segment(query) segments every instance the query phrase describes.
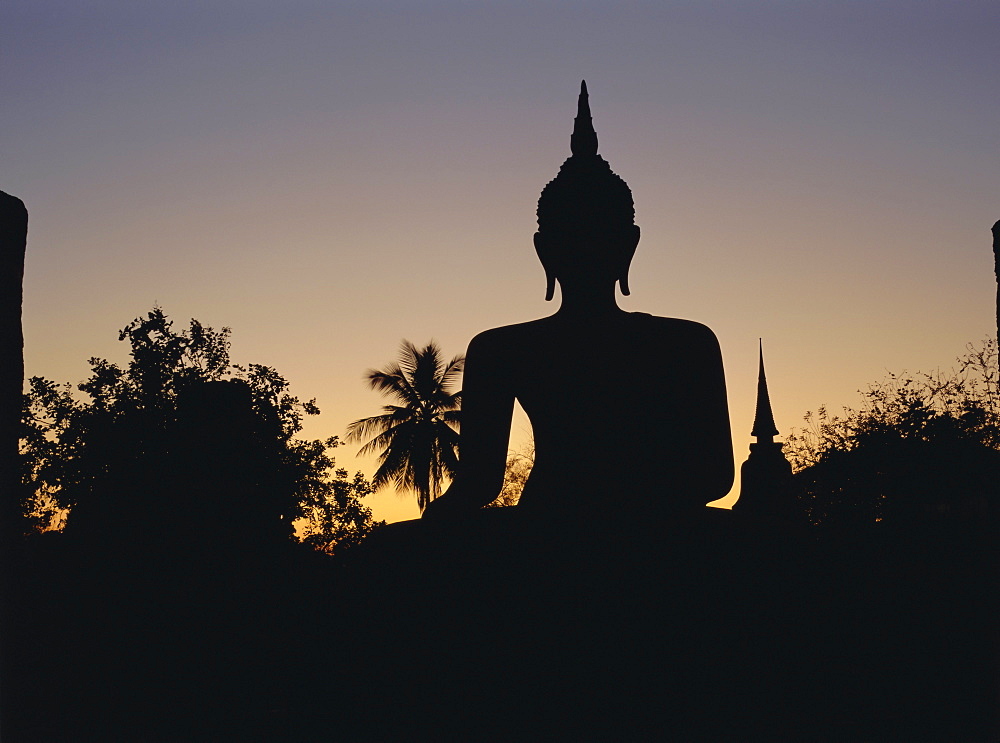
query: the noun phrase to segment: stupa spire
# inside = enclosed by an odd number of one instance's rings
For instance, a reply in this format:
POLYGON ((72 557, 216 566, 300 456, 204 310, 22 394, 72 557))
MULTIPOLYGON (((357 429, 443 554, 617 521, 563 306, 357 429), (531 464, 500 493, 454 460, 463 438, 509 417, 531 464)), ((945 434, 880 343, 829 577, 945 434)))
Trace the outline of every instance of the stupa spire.
POLYGON ((762 340, 759 338, 759 364, 756 405, 754 422, 751 435, 757 437, 759 442, 764 441, 770 443, 779 432, 776 428, 768 392, 762 352, 762 340))
POLYGON ((571 152, 573 156, 593 156, 597 155, 598 143, 597 136, 593 125, 589 102, 589 96, 585 80, 581 84, 581 89, 578 100, 578 111, 574 123, 574 130, 571 136, 571 152))
POLYGON ((793 478, 791 465, 782 452, 783 444, 774 440, 774 436, 778 435, 769 397, 763 359, 762 341, 759 341, 758 383, 755 416, 751 435, 756 437, 757 441, 749 445, 750 455, 741 468, 741 492, 733 510, 763 519, 794 523, 801 521, 801 512, 798 507, 799 489, 793 478))

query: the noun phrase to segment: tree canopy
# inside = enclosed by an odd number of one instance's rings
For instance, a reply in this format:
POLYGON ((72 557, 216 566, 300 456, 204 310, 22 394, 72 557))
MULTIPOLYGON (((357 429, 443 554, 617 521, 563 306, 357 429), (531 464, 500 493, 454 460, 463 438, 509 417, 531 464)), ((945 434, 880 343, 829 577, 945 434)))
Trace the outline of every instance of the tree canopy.
POLYGON ((978 346, 970 345, 951 371, 919 374, 892 374, 863 392, 863 405, 858 409, 847 408, 838 416, 823 409, 805 414, 806 427, 788 436, 786 449, 804 495, 803 504, 813 524, 861 524, 956 515, 975 516, 993 511, 998 507, 996 485, 1000 476, 1000 392, 998 388, 997 343, 991 339, 978 346))
POLYGON ((372 526, 371 511, 359 501, 371 490, 364 478, 337 469, 330 453, 340 442, 334 437, 325 441, 298 439, 304 417, 320 414, 314 400, 304 402, 290 393, 288 382, 273 368, 259 364, 235 365, 230 362, 230 328, 216 330, 193 319, 181 332, 158 306, 120 331, 119 340, 129 342, 131 360, 124 366, 92 357, 90 377, 78 385, 58 384, 42 377, 31 377, 24 399, 21 451, 24 511, 30 526, 39 530, 57 528, 109 535, 150 534, 182 528, 204 538, 284 539, 292 535, 294 523, 307 542, 327 551, 360 539, 372 526))

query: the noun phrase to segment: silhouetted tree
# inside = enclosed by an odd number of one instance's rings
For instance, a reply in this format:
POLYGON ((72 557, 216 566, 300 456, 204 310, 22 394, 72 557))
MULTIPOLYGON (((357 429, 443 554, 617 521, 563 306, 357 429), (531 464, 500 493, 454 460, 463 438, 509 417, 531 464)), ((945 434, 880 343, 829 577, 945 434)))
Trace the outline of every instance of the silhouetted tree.
POLYGON ((461 392, 449 391, 464 368, 464 357, 459 355, 444 363, 439 347, 432 341, 421 350, 405 339, 401 346, 399 359, 382 370, 369 370, 366 374, 370 387, 398 401, 400 405, 385 405, 382 415, 362 419, 349 424, 347 440, 358 441, 370 438, 358 453, 379 452, 380 465, 372 479, 372 484, 376 489, 392 483, 399 489, 415 491, 420 510, 441 493, 443 480, 454 476, 457 465, 461 392))
POLYGON ((277 537, 292 535, 293 521, 304 516, 307 536, 326 537, 325 550, 341 536, 355 540, 372 526, 370 510, 355 500, 368 492, 362 479, 348 480, 346 472, 336 471, 329 453, 338 440, 312 441, 297 439, 304 416, 320 413, 314 401, 303 402, 288 392, 288 383, 275 369, 261 365, 236 366, 230 363, 229 329, 214 330, 193 319, 183 332, 178 332, 158 306, 123 329, 118 339, 129 342, 131 361, 126 367, 92 357, 90 378, 75 387, 33 376, 24 400, 21 452, 23 478, 30 495, 23 509, 34 529, 60 528, 112 535, 202 525, 206 538, 227 533, 251 536, 259 526, 277 537), (326 511, 325 519, 314 521, 317 509, 326 511))
POLYGON ((989 339, 980 347, 970 346, 954 371, 942 374, 892 375, 866 390, 862 409, 845 409, 842 415, 831 415, 823 408, 806 416, 807 429, 791 433, 785 446, 805 496, 803 504, 813 522, 833 525, 860 524, 956 514, 977 515, 997 509, 996 483, 1000 472, 1000 393, 998 381, 996 341, 989 339))
POLYGON ((338 553, 359 543, 373 528, 384 522, 373 523, 371 510, 362 503, 362 499, 374 492, 371 483, 358 471, 352 478, 345 468, 334 469, 335 462, 327 453, 340 444, 336 436, 324 441, 300 442, 300 453, 306 461, 310 462, 313 471, 327 472, 332 470, 334 476, 319 479, 305 478, 302 483, 299 530, 303 542, 329 554, 338 553))
POLYGON ((517 505, 534 463, 535 450, 533 439, 517 450, 509 453, 506 464, 502 489, 497 498, 486 507, 508 507, 517 505))

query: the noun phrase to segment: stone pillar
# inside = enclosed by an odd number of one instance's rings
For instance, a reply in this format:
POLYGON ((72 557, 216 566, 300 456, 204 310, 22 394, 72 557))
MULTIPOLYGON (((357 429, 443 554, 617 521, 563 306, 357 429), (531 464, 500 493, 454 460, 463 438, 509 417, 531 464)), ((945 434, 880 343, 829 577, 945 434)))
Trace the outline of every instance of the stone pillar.
POLYGON ((996 304, 998 343, 1000 343, 1000 220, 992 226, 993 242, 993 247, 995 262, 995 271, 997 282, 997 300, 996 304))
POLYGON ((21 321, 24 264, 28 216, 25 206, 20 199, 0 191, 0 539, 9 544, 21 533, 20 493, 21 489, 18 462, 18 447, 22 391, 24 374, 23 349, 23 337, 21 321))

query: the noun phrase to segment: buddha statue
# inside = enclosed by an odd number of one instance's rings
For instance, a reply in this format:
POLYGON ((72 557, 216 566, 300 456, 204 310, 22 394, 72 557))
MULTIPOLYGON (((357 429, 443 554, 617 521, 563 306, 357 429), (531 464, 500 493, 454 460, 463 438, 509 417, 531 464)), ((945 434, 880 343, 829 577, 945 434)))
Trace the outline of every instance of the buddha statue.
POLYGON ((630 265, 640 237, 630 189, 598 153, 585 81, 581 89, 569 157, 539 197, 534 247, 546 275, 546 300, 552 300, 557 283, 561 291, 561 307, 549 317, 481 332, 469 344, 464 378, 459 472, 448 490, 426 508, 424 519, 444 519, 474 512, 494 500, 502 487, 514 401, 518 401, 531 421, 535 445, 535 463, 515 511, 561 519, 625 513, 629 519, 668 517, 697 510, 729 493, 733 481, 734 467, 724 374, 719 344, 712 330, 696 322, 621 310, 616 301, 616 283, 627 296, 630 265))

